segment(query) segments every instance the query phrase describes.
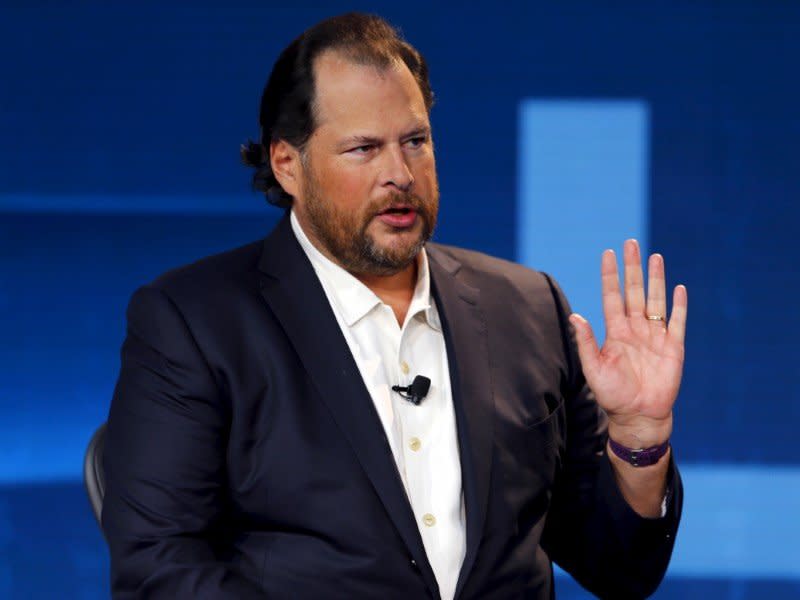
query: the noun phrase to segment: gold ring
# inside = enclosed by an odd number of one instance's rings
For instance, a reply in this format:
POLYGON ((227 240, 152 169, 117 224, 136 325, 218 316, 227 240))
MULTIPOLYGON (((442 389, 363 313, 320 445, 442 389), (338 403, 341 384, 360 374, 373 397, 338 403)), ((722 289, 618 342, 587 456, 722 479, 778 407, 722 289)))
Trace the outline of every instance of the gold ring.
POLYGON ((662 321, 660 322, 666 321, 664 317, 660 315, 646 315, 646 318, 651 321, 662 321))

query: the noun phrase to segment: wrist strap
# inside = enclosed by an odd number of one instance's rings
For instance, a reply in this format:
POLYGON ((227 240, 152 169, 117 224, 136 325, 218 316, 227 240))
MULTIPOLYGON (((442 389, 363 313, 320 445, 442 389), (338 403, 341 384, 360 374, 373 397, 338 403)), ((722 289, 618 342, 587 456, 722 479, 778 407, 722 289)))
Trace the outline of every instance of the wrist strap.
POLYGON ((666 453, 670 446, 669 439, 659 445, 647 448, 634 449, 628 448, 620 444, 609 438, 609 445, 614 454, 619 458, 635 467, 641 467, 650 466, 657 463, 666 453))

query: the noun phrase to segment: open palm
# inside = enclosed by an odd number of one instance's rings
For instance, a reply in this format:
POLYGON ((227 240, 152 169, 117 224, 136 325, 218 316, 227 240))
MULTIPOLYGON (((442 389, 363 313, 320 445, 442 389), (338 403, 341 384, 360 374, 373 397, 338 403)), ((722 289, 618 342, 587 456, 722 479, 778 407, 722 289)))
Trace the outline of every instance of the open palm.
POLYGON ((599 348, 589 323, 579 315, 574 314, 569 318, 575 328, 578 350, 587 382, 601 407, 609 414, 609 433, 615 440, 632 447, 647 447, 668 439, 672 428, 672 409, 679 390, 684 360, 684 342, 688 300, 686 289, 682 284, 674 289, 672 315, 667 323, 664 261, 660 255, 654 254, 649 259, 647 295, 646 301, 639 245, 634 239, 624 243, 624 301, 621 293, 615 255, 610 249, 603 253, 601 266, 603 307, 606 324, 606 336, 603 347, 599 348))

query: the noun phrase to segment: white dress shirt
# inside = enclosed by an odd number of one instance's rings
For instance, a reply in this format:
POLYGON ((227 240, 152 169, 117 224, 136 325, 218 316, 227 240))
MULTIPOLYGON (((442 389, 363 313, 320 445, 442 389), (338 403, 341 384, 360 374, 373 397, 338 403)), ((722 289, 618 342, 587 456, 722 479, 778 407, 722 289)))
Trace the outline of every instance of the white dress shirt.
POLYGON ((402 327, 398 323, 392 308, 384 303, 362 282, 319 252, 310 241, 292 211, 291 225, 295 235, 314 268, 372 399, 382 424, 417 522, 427 556, 438 583, 441 597, 448 600, 453 598, 466 547, 465 521, 457 435, 446 349, 437 308, 430 294, 430 278, 427 256, 423 248, 418 257, 418 276, 413 296, 402 327), (430 391, 418 406, 390 390, 392 385, 408 385, 417 374, 431 379, 430 391))

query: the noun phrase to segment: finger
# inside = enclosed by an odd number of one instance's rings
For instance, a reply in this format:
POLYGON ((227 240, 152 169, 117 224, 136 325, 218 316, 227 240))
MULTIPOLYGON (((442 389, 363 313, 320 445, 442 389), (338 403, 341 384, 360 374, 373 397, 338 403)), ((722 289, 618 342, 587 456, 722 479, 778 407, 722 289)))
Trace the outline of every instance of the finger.
MULTIPOLYGON (((666 319, 666 295, 665 270, 663 257, 659 254, 654 254, 649 257, 648 269, 647 304, 646 315, 651 316, 657 315, 666 319)), ((660 322, 653 320, 651 323, 658 326, 659 330, 665 329, 665 321, 660 322)))
POLYGON ((640 318, 644 319, 645 303, 643 275, 640 252, 638 242, 633 239, 625 241, 623 252, 625 281, 625 291, 626 313, 628 317, 640 318))
POLYGON ((575 329, 575 336, 579 356, 585 376, 590 379, 594 373, 599 369, 599 351, 596 339, 593 333, 592 329, 587 320, 577 313, 573 313, 568 319, 575 329))
POLYGON ((604 251, 601 260, 601 284, 603 309, 607 332, 614 327, 615 322, 624 317, 624 305, 621 294, 617 266, 616 257, 613 250, 609 250, 604 251))
POLYGON ((668 327, 668 333, 671 339, 680 345, 684 345, 688 305, 688 293, 685 285, 677 285, 673 294, 673 305, 668 327))

